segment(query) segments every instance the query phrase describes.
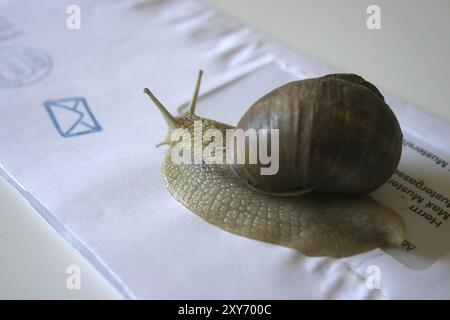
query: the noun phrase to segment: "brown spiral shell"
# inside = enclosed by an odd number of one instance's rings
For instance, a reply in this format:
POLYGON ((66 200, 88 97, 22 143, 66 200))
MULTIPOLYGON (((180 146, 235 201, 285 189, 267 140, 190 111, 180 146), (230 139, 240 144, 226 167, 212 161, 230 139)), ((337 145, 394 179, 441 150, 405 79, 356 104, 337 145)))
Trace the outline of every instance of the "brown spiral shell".
POLYGON ((307 189, 314 189, 345 194, 361 194, 370 192, 379 187, 390 177, 398 165, 400 159, 402 146, 402 133, 396 117, 376 87, 359 76, 352 74, 332 74, 326 76, 287 83, 268 93, 253 104, 239 121, 237 128, 248 129, 279 129, 279 172, 274 175, 260 175, 260 168, 265 166, 259 163, 255 164, 232 165, 233 171, 251 187, 268 193, 281 194, 295 194, 307 189))

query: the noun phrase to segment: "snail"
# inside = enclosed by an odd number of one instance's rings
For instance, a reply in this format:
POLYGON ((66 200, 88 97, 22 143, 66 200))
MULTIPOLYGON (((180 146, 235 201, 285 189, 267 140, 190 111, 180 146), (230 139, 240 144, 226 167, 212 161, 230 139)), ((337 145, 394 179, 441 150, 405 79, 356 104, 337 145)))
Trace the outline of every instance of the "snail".
MULTIPOLYGON (((199 143, 203 151, 215 140, 207 141, 194 135, 194 125, 199 123, 203 132, 213 129, 225 135, 227 130, 235 130, 233 126, 197 116, 195 111, 202 75, 200 70, 188 111, 177 116, 172 116, 149 89, 143 89, 162 114, 169 127, 167 138, 163 143, 170 146, 162 165, 162 171, 169 192, 177 201, 208 222, 235 234, 296 249, 308 256, 325 256, 340 257, 353 255, 380 247, 400 245, 404 239, 406 230, 404 222, 395 212, 372 199, 366 194, 382 185, 391 175, 398 165, 401 153, 402 134, 397 119, 375 86, 355 74, 337 74, 291 82, 273 90, 254 103, 239 121, 237 128, 262 130, 279 129, 279 171, 272 175, 261 175, 262 164, 232 163, 208 163, 204 160, 182 163, 173 160, 174 152, 184 143, 199 143), (189 133, 187 140, 173 139, 173 133, 180 128, 189 133)), ((222 141, 224 160, 230 151, 222 141)))

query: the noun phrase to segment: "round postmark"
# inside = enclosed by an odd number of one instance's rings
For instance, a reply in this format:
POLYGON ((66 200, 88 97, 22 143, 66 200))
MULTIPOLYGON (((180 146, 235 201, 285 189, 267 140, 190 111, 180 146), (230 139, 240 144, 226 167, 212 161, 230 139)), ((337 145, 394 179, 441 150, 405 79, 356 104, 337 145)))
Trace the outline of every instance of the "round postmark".
POLYGON ((21 87, 35 83, 43 79, 51 72, 52 66, 52 60, 49 54, 40 49, 19 47, 5 47, 0 49, 0 89, 7 88, 16 88, 21 87))

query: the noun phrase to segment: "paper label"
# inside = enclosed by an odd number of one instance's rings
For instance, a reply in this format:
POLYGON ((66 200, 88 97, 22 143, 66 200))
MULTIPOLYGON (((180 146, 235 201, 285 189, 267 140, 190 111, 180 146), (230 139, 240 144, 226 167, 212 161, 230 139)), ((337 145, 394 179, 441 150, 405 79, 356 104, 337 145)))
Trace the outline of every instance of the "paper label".
POLYGON ((419 270, 425 269, 436 261, 450 249, 450 170, 449 166, 450 158, 448 154, 424 141, 407 130, 403 129, 404 135, 402 157, 398 168, 390 179, 379 189, 371 194, 376 200, 393 209, 401 215, 407 225, 407 236, 400 249, 389 249, 385 251, 408 267, 419 270))

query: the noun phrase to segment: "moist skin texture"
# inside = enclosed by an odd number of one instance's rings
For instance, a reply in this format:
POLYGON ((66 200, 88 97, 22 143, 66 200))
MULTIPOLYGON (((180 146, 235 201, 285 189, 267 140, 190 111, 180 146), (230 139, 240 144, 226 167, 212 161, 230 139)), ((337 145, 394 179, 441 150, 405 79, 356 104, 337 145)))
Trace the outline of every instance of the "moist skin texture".
MULTIPOLYGON (((278 197, 257 192, 238 179, 227 164, 176 164, 172 161, 171 152, 178 142, 165 141, 169 144, 169 150, 161 168, 169 191, 173 197, 187 208, 208 222, 235 234, 296 249, 309 256, 328 256, 339 257, 352 255, 380 247, 400 245, 405 235, 405 224, 395 212, 373 200, 368 196, 346 196, 314 191, 303 195, 291 197, 278 197)), ((202 120, 203 132, 210 128, 222 130, 233 127, 212 120, 204 119, 189 113, 185 113, 175 118, 177 128, 184 128, 190 131, 193 138, 193 122, 202 120)), ((203 148, 208 144, 203 142, 203 148)))

